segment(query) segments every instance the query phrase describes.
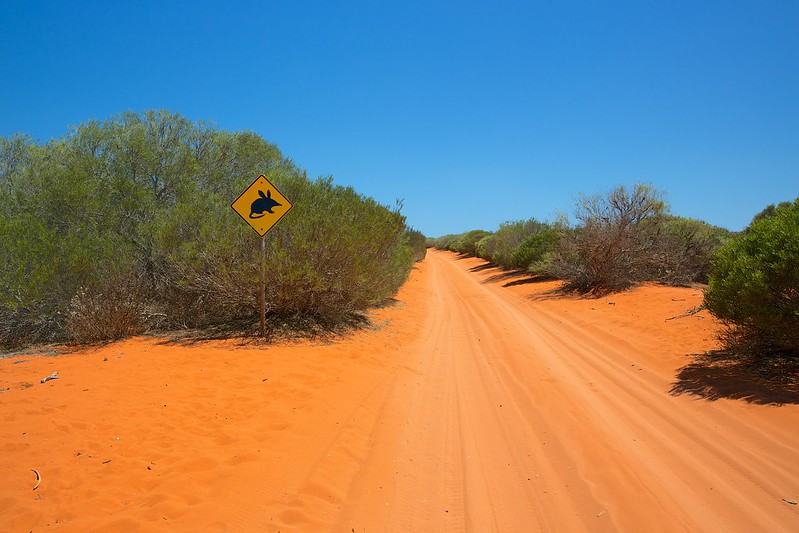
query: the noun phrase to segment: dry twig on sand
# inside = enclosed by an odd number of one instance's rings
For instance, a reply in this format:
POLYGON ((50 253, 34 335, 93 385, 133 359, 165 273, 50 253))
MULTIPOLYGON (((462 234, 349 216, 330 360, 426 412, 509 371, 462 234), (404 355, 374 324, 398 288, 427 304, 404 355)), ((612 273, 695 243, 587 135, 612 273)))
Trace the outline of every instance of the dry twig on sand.
POLYGON ((679 318, 682 318, 695 315, 704 309, 704 305, 701 305, 690 309, 684 313, 679 315, 673 316, 669 318, 666 319, 667 321, 679 318))
POLYGON ((51 374, 51 375, 44 378, 39 382, 44 383, 45 383, 50 380, 54 380, 59 378, 57 370, 51 374))

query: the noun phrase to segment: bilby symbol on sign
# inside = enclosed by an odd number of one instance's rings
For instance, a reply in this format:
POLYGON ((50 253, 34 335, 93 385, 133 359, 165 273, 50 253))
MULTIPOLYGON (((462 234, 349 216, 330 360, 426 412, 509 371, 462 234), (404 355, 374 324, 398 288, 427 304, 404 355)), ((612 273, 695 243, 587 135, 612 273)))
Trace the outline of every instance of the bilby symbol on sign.
POLYGON ((272 210, 275 207, 283 206, 271 197, 271 191, 267 190, 266 196, 263 191, 259 190, 258 193, 260 197, 252 203, 250 210, 249 218, 254 219, 265 217, 265 213, 274 214, 272 210))

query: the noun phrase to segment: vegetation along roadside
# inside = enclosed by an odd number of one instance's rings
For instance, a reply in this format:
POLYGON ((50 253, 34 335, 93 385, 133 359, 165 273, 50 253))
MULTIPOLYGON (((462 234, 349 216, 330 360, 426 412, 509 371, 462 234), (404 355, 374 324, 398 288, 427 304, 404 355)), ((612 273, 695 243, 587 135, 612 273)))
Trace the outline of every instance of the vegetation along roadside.
POLYGON ((720 318, 727 327, 721 334, 722 348, 734 356, 768 362, 789 360, 799 365, 799 200, 766 207, 743 232, 736 233, 696 220, 676 216, 670 213, 662 192, 649 185, 639 184, 629 188, 620 186, 606 193, 581 197, 576 203, 573 222, 566 217, 550 223, 534 219, 502 223, 495 233, 478 229, 459 234, 428 239, 429 246, 483 258, 500 267, 528 272, 532 275, 564 280, 564 289, 587 295, 599 295, 626 289, 642 281, 653 281, 676 285, 707 284, 703 306, 720 318))
POLYGON ((272 325, 297 329, 336 327, 393 295, 406 278, 414 260, 424 256, 424 236, 408 227, 399 207, 391 209, 325 177, 312 180, 273 144, 250 132, 230 132, 165 111, 128 112, 104 121, 90 121, 71 129, 65 136, 42 145, 23 135, 0 139, 0 315, 0 348, 7 349, 31 343, 62 341, 81 342, 120 338, 144 332, 190 328, 250 330, 257 320, 256 285, 261 272, 257 238, 228 206, 257 175, 264 174, 294 203, 294 208, 266 239, 266 298, 272 325))

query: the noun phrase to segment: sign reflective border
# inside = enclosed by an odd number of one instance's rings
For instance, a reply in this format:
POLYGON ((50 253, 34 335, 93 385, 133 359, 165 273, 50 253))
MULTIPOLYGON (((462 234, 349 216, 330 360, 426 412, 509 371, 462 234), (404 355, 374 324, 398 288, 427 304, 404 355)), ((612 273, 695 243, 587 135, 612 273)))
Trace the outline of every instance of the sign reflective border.
POLYGON ((289 212, 294 205, 262 174, 248 187, 241 194, 231 205, 232 209, 261 236, 265 235, 278 221, 289 212))

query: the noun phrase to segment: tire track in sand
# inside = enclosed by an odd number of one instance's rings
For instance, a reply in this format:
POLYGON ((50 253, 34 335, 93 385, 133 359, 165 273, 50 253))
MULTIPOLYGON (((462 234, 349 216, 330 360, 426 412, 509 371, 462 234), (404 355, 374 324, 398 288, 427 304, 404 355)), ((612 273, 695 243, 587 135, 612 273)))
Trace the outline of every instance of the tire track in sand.
POLYGON ((648 370, 632 373, 629 363, 646 359, 649 347, 607 332, 578 326, 579 322, 554 315, 500 287, 483 284, 451 255, 432 251, 424 264, 430 285, 430 313, 416 343, 408 347, 410 364, 419 374, 405 374, 396 390, 404 392, 386 405, 386 413, 406 420, 399 434, 385 434, 375 439, 370 458, 354 485, 338 526, 344 531, 635 531, 796 530, 797 512, 776 496, 796 492, 798 442, 774 442, 763 429, 729 411, 741 405, 704 402, 668 395, 669 377, 648 370), (379 504, 388 508, 378 519, 367 511, 377 503, 358 481, 373 479, 376 471, 390 488, 379 504), (395 466, 389 470, 376 466, 389 462, 395 466), (394 455, 380 453, 382 446, 394 455))

